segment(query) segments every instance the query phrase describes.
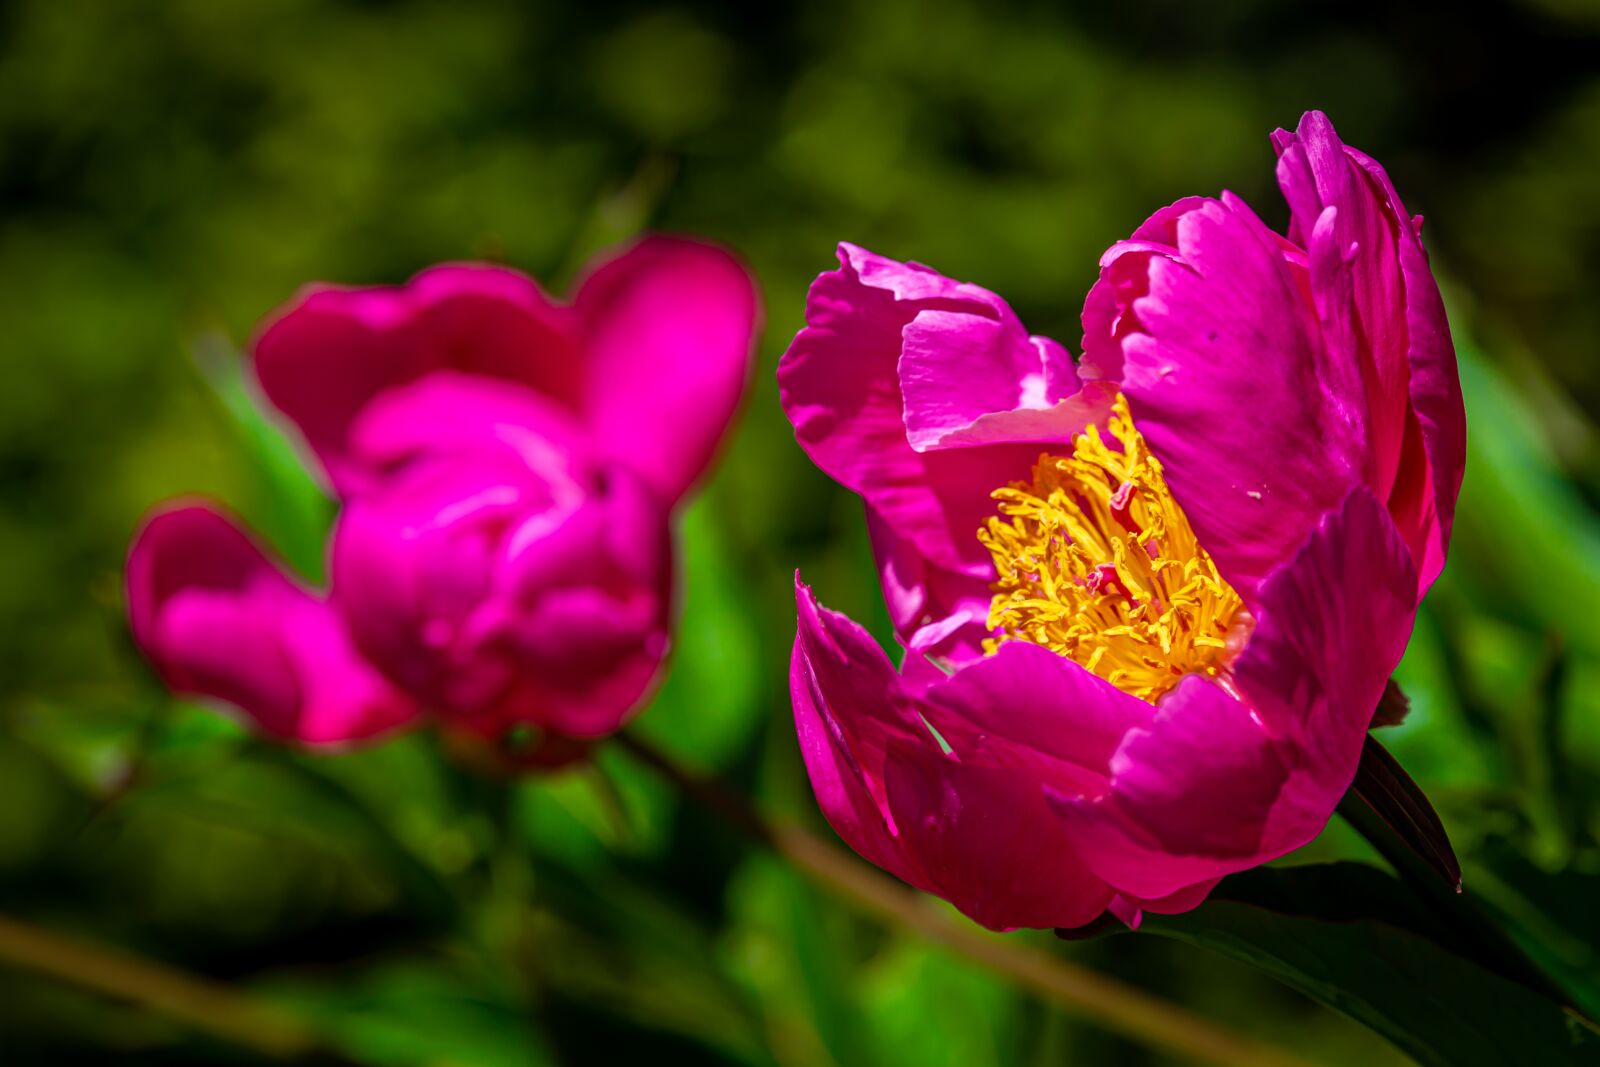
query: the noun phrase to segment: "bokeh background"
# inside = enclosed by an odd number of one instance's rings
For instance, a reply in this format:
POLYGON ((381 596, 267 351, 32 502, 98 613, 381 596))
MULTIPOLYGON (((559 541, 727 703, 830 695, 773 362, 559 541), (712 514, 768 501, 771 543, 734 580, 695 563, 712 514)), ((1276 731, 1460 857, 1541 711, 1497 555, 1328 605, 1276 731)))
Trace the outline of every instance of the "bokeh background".
MULTIPOLYGON (((331 510, 252 398, 237 355, 258 320, 309 279, 395 283, 435 260, 486 258, 525 268, 560 293, 588 253, 646 227, 701 233, 737 247, 762 278, 768 323, 742 420, 710 485, 684 517, 684 624, 672 678, 639 727, 662 747, 824 833, 799 766, 784 684, 797 564, 830 605, 884 626, 857 504, 807 465, 778 408, 772 370, 839 238, 929 264, 1007 295, 1030 328, 1078 347, 1078 312, 1101 250, 1173 198, 1230 188, 1281 225, 1268 133, 1315 106, 1386 165, 1424 229, 1452 309, 1473 438, 1454 553, 1399 674, 1415 710, 1387 739, 1443 812, 1474 887, 1509 924, 1545 930, 1552 970, 1594 976, 1600 929, 1600 518, 1600 299, 1600 6, 1581 0, 1439 4, 1130 2, 1069 7, 928 0, 677 6, 284 0, 94 3, 18 0, 0 13, 0 910, 257 992, 329 1026, 352 1059, 377 1065, 658 1063, 959 1065, 1168 1062, 1035 1002, 915 937, 856 916, 742 842, 616 752, 591 769, 508 788, 472 779, 421 735, 339 758, 309 759, 266 748, 214 713, 168 698, 132 651, 120 612, 121 555, 141 512, 168 494, 207 492, 235 507, 311 580, 331 510)), ((1331 1063, 1404 1063, 1383 1040, 1240 963, 1169 938, 1127 934, 1074 945, 1014 934, 1331 1063)), ((0 1062, 254 1063, 252 1056, 142 1012, 0 965, 0 1062)), ((1338 824, 1293 861, 1364 854, 1338 824)))

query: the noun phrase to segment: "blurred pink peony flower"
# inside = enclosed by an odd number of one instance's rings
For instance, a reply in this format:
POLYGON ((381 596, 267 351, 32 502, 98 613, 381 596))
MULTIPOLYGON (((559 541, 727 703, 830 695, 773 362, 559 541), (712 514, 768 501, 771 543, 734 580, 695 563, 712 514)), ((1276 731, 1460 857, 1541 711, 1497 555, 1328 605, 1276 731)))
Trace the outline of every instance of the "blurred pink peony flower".
POLYGON ((671 513, 710 461, 743 393, 759 314, 752 278, 727 252, 700 242, 654 236, 601 263, 585 275, 570 306, 552 302, 531 279, 509 269, 477 265, 435 266, 398 288, 310 287, 269 323, 254 343, 255 368, 268 398, 298 426, 344 505, 330 542, 330 593, 320 598, 291 581, 222 515, 198 505, 153 517, 134 543, 129 562, 129 609, 139 645, 173 688, 235 704, 266 732, 310 744, 355 741, 426 713, 490 739, 521 723, 567 738, 595 738, 619 728, 647 696, 668 650, 673 609, 671 513))
POLYGON ((179 692, 210 695, 247 710, 258 728, 267 735, 319 745, 366 739, 408 722, 419 714, 415 704, 357 653, 334 606, 290 578, 231 520, 205 504, 176 502, 150 515, 133 542, 127 572, 128 605, 133 637, 169 687, 179 692))
POLYGON ((848 245, 810 290, 806 323, 778 367, 783 404, 803 448, 824 471, 862 496, 892 620, 907 653, 899 671, 857 623, 820 607, 798 579, 799 620, 790 681, 801 749, 824 815, 860 854, 993 928, 1084 925, 1107 908, 1134 924, 1142 910, 1179 911, 1198 905, 1219 878, 1301 847, 1323 828, 1352 779, 1377 701, 1407 642, 1418 602, 1443 565, 1464 458, 1465 419, 1446 319, 1413 221, 1377 163, 1342 144, 1324 115, 1309 113, 1295 133, 1277 132, 1278 179, 1293 216, 1288 240, 1267 229, 1236 196, 1188 199, 1161 211, 1107 253, 1085 305, 1082 364, 1051 340, 1029 335, 1006 304, 991 292, 848 245))

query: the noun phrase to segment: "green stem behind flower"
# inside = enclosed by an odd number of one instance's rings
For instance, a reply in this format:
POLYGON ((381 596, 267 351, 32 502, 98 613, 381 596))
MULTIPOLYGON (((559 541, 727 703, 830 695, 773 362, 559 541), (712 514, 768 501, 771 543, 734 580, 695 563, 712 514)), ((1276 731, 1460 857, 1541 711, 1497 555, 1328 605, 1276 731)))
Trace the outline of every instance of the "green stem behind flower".
POLYGON ((301 1019, 257 998, 122 951, 90 944, 0 915, 0 960, 158 1013, 193 1029, 273 1058, 299 1060, 315 1056, 318 1063, 348 1062, 337 1056, 313 1029, 301 1019))

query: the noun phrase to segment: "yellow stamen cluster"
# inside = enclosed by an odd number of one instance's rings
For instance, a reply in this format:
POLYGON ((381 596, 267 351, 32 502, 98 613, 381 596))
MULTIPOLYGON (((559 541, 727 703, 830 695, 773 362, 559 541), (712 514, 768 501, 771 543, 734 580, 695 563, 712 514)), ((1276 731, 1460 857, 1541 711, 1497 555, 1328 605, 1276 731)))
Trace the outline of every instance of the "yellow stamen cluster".
POLYGON ((993 493, 1000 510, 977 535, 992 554, 998 574, 988 622, 1002 640, 1021 639, 1045 646, 1079 663, 1129 693, 1152 702, 1189 672, 1221 676, 1250 622, 1239 596, 1218 572, 1168 488, 1160 464, 1132 422, 1125 397, 1117 395, 1108 425, 1114 448, 1093 425, 1077 438, 1072 456, 1041 456, 1029 484, 1018 483, 993 493))

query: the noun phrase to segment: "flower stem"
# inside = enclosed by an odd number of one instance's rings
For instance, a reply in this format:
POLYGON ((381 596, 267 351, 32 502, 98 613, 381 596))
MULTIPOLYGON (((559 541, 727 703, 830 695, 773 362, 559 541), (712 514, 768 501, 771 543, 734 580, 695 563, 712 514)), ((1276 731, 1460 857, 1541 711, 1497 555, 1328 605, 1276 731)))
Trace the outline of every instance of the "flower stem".
POLYGON ((0 960, 161 1014, 193 1029, 276 1059, 303 1059, 315 1055, 319 1063, 349 1062, 334 1054, 313 1029, 299 1018, 243 993, 120 950, 89 944, 0 914, 0 960))
POLYGON ((990 970, 1069 1013, 1142 1044, 1163 1049, 1199 1061, 1236 1067, 1307 1067, 1309 1062, 1287 1051, 1231 1031, 1133 987, 1018 942, 990 936, 954 918, 911 889, 871 869, 799 826, 767 820, 745 799, 717 781, 689 771, 659 749, 629 731, 616 736, 616 744, 747 836, 769 847, 802 874, 864 912, 916 932, 990 970))

